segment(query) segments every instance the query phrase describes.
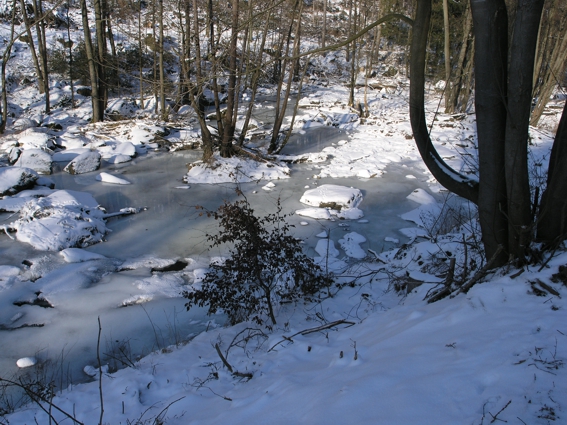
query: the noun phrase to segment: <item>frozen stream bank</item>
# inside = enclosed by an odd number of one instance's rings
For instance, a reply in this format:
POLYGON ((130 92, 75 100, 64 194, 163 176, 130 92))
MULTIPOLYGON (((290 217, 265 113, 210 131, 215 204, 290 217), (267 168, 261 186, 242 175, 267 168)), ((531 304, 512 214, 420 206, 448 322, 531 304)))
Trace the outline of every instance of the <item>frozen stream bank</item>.
MULTIPOLYGON (((183 340, 214 325, 200 310, 184 311, 184 299, 178 297, 184 285, 190 284, 195 270, 206 266, 210 257, 221 253, 207 251, 205 234, 217 231, 214 220, 200 217, 194 207, 199 205, 214 211, 224 200, 237 199, 233 184, 200 184, 184 185, 182 179, 187 170, 186 164, 200 158, 200 151, 182 151, 173 153, 150 153, 125 164, 107 165, 101 170, 128 180, 131 185, 114 185, 97 181, 95 173, 73 176, 58 170, 51 176, 57 187, 91 193, 110 213, 124 207, 148 207, 143 213, 108 219, 106 241, 87 248, 89 252, 103 255, 106 259, 67 264, 58 253, 36 251, 28 245, 0 236, 1 265, 21 266, 25 259, 40 279, 12 286, 0 293, 0 324, 26 326, 15 330, 0 330, 3 350, 0 355, 0 376, 11 376, 17 373, 16 360, 25 356, 37 356, 40 360, 52 359, 54 371, 62 376, 59 382, 64 385, 84 379, 84 365, 96 365, 97 316, 102 322, 102 352, 109 354, 104 363, 121 364, 114 357, 121 357, 121 348, 126 347, 130 358, 183 340), (152 273, 151 269, 160 267, 177 259, 188 261, 188 267, 182 271, 152 273), (32 305, 38 291, 53 308, 32 305)), ((398 216, 414 207, 405 197, 417 187, 427 187, 420 166, 409 163, 389 165, 381 177, 365 179, 355 178, 314 178, 322 164, 292 164, 291 178, 274 181, 271 191, 261 190, 266 181, 241 184, 241 189, 258 214, 273 211, 277 198, 281 199, 285 214, 306 207, 298 201, 306 189, 328 184, 357 187, 365 198, 359 208, 364 212, 364 221, 320 221, 295 215, 290 217, 296 236, 304 240, 308 255, 316 256, 317 235, 326 230, 335 242, 348 230, 365 235, 367 241, 361 247, 379 252, 395 247, 394 239, 404 240, 397 230, 410 225, 398 216)), ((301 153, 314 148, 303 138, 287 147, 290 153, 301 153)), ((337 131, 328 143, 346 137, 337 131)))

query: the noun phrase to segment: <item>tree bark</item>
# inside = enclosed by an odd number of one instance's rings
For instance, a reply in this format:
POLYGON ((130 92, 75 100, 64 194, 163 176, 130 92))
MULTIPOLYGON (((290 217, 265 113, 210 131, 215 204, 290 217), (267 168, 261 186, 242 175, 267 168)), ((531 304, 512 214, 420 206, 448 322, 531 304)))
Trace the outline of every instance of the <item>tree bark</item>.
POLYGON ((29 39, 28 43, 30 47, 31 56, 38 76, 38 89, 40 94, 45 94, 45 84, 44 79, 43 68, 40 63, 35 46, 33 35, 31 31, 31 24, 28 16, 26 11, 25 4, 24 0, 20 0, 20 4, 23 11, 23 18, 26 30, 27 36, 29 39))
POLYGON ((487 258, 491 258, 501 244, 506 249, 495 261, 496 267, 504 263, 508 256, 507 244, 508 238, 506 183, 504 169, 504 145, 507 113, 506 109, 508 40, 508 17, 504 0, 471 0, 471 6, 475 39, 475 104, 477 123, 479 162, 479 189, 478 206, 482 238, 487 258))
POLYGON ((562 116, 556 134, 550 158, 548 171, 547 186, 541 201, 537 224, 537 238, 550 247, 554 247, 567 238, 567 167, 564 165, 567 164, 567 101, 563 110, 562 116))
POLYGON ((87 59, 90 79, 91 81, 91 92, 92 110, 93 114, 92 119, 93 122, 101 122, 104 118, 104 109, 101 109, 100 95, 99 90, 99 79, 94 50, 92 42, 88 19, 88 11, 86 3, 86 0, 81 0, 81 5, 82 19, 85 42, 85 48, 87 59))
POLYGON ((229 50, 229 76, 228 80, 227 109, 223 118, 224 121, 220 155, 224 158, 231 157, 233 154, 232 144, 234 136, 235 127, 233 123, 233 117, 238 112, 235 108, 235 101, 237 73, 237 52, 238 30, 239 8, 239 0, 232 0, 232 11, 231 38, 229 50))
POLYGON ((533 84, 533 76, 537 37, 544 0, 519 0, 518 7, 516 13, 512 43, 510 47, 510 58, 508 76, 507 114, 505 140, 505 168, 508 204, 508 250, 513 257, 522 260, 527 246, 532 238, 533 228, 531 210, 531 199, 529 183, 528 158, 527 150, 529 135, 529 126, 533 84))
POLYGON ((164 21, 163 0, 159 0, 159 44, 159 67, 160 89, 160 107, 161 119, 166 122, 168 121, 168 113, 166 105, 165 92, 165 81, 164 58, 164 21))

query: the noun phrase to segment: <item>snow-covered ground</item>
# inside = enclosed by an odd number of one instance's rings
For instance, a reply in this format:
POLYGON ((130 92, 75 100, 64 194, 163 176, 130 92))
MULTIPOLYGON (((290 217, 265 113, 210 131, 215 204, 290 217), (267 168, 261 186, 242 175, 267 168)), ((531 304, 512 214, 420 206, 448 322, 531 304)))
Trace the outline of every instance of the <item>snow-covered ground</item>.
MULTIPOLYGON (((136 361, 136 354, 126 351, 128 367, 113 373, 103 372, 104 423, 152 422, 156 417, 170 424, 201 423, 380 423, 419 424, 489 423, 495 418, 513 423, 562 423, 566 401, 567 311, 564 277, 552 278, 567 261, 567 253, 556 254, 540 272, 539 265, 528 267, 520 276, 516 269, 496 271, 466 294, 427 305, 424 295, 441 281, 449 258, 456 258, 456 273, 465 273, 462 234, 474 239, 474 222, 460 203, 450 198, 444 204, 440 188, 426 173, 409 138, 402 93, 394 95, 376 95, 373 123, 349 128, 341 139, 307 160, 296 172, 311 177, 295 184, 304 189, 294 192, 293 206, 300 200, 313 213, 296 216, 299 231, 317 223, 331 223, 337 230, 346 225, 348 232, 316 231, 316 239, 306 239, 318 255, 316 261, 339 274, 343 289, 334 288, 317 303, 279 306, 277 314, 279 326, 269 330, 247 323, 222 328, 223 317, 199 318, 200 328, 178 331, 178 343, 136 361), (388 180, 391 166, 396 166, 407 183, 429 180, 428 184, 406 193, 410 207, 402 217, 414 223, 392 229, 379 252, 364 230, 350 231, 353 226, 382 226, 379 222, 366 222, 372 198, 356 187, 388 180), (439 223, 434 220, 453 203, 462 213, 460 227, 451 229, 448 216, 439 223), (342 211, 359 210, 365 217, 329 222, 337 205, 342 211), (228 372, 215 348, 216 343, 235 373, 228 372), (560 296, 548 292, 539 282, 550 285, 560 296), (395 286, 408 293, 404 296, 397 294, 395 286), (442 235, 452 229, 458 236, 442 235)), ((174 259, 160 260, 152 256, 151 244, 146 247, 148 258, 107 258, 93 253, 104 254, 104 242, 83 250, 63 249, 61 263, 38 266, 7 265, 0 268, 3 297, 28 288, 27 320, 15 315, 3 319, 4 326, 11 327, 48 317, 32 305, 37 297, 51 302, 71 315, 78 314, 77 308, 63 307, 66 293, 79 290, 92 301, 109 297, 127 304, 145 303, 151 307, 157 300, 176 296, 203 271, 203 264, 188 258, 180 271, 170 273, 148 272, 172 263, 174 259), (33 296, 32 287, 42 295, 33 296)), ((469 117, 459 122, 443 116, 439 117, 454 124, 433 131, 444 156, 465 172, 475 167, 457 152, 467 148, 474 156, 474 124, 469 117)), ((54 398, 54 404, 84 423, 98 423, 100 411, 99 382, 69 386, 54 398)), ((46 423, 47 417, 37 406, 31 405, 6 417, 9 423, 46 423)), ((294 165, 282 180, 265 180, 247 190, 248 196, 266 196, 294 177, 294 165)), ((17 376, 31 375, 48 359, 40 353, 22 351, 13 361, 23 364, 39 363, 19 370, 17 376)), ((531 155, 544 166, 551 138, 536 131, 531 155)), ((96 352, 85 353, 82 367, 98 380, 96 352)), ((213 181, 203 173, 201 181, 194 177, 184 194, 213 181)), ((120 344, 106 347, 115 358, 124 355, 120 344)), ((117 316, 107 310, 100 317, 104 327, 117 316)), ((316 112, 307 111, 302 118, 307 128, 316 112)), ((239 164, 243 176, 253 175, 245 162, 239 164)), ((2 202, 20 199, 30 192, 20 192, 20 196, 6 196, 2 202)), ((91 324, 88 338, 96 339, 96 323, 91 324)), ((483 261, 471 249, 467 261, 483 261)), ((12 332, 42 332, 44 329, 23 328, 12 332)), ((175 321, 190 320, 181 316, 182 300, 175 321)), ((47 199, 44 185, 36 191, 47 199)), ((215 172, 222 175, 229 174, 221 166, 215 172)), ((181 180, 186 172, 179 168, 177 179, 181 180)), ((127 176, 127 167, 118 169, 127 176)), ((106 236, 112 244, 113 232, 106 236)))
MULTIPOLYGON (((361 424, 485 424, 502 421, 520 424, 566 423, 567 293, 567 252, 560 250, 544 265, 493 271, 468 292, 429 305, 423 297, 443 282, 452 258, 457 278, 468 281, 483 262, 473 207, 445 193, 424 167, 414 144, 408 118, 407 81, 402 77, 379 81, 384 88, 369 92, 370 116, 363 124, 346 104, 347 89, 339 85, 325 87, 314 81, 304 90, 292 140, 281 155, 264 164, 241 158, 217 159, 212 169, 198 162, 199 151, 183 150, 199 144, 198 127, 182 109, 172 125, 156 124, 151 103, 141 108, 119 98, 110 106, 125 115, 132 108, 132 120, 89 125, 90 99, 77 96, 78 108, 57 107, 50 116, 41 115, 42 100, 33 86, 12 86, 11 107, 15 115, 7 134, 0 139, 0 193, 0 250, 0 377, 10 379, 53 379, 61 391, 54 396, 51 414, 62 424, 66 413, 86 424, 97 424, 104 406, 103 423, 361 424), (211 259, 224 253, 206 251, 205 234, 216 231, 212 222, 197 222, 193 207, 200 204, 213 211, 225 200, 235 200, 234 179, 258 213, 271 211, 279 197, 297 236, 318 264, 337 275, 337 283, 316 302, 278 305, 277 326, 269 330, 248 322, 227 328, 223 314, 207 317, 198 309, 185 312, 181 292, 200 279, 211 259), (102 374, 97 368, 98 316, 102 327, 102 374), (75 384, 78 369, 85 383, 75 384)), ((476 170, 475 116, 436 113, 440 94, 432 91, 428 117, 439 153, 457 170, 474 176, 476 170)), ((533 184, 542 186, 552 138, 546 131, 533 129, 530 150, 533 184)), ((48 416, 37 405, 31 404, 1 418, 7 424, 49 423, 48 416)), ((30 61, 25 42, 16 42, 10 65, 29 73, 30 61)), ((258 101, 255 123, 262 128, 271 109, 269 102, 258 101)), ((52 84, 53 101, 67 99, 70 87, 63 81, 52 84)), ((261 151, 265 146, 260 138, 253 146, 261 151)))

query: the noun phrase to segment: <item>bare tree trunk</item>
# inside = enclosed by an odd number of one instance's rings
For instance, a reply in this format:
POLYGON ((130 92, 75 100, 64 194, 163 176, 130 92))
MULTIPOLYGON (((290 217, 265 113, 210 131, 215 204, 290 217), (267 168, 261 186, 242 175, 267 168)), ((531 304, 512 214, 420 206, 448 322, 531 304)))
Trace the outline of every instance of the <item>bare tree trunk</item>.
MULTIPOLYGON (((259 79, 262 68, 260 65, 255 65, 254 71, 252 75, 251 82, 251 96, 243 126, 243 128, 238 141, 238 145, 241 146, 243 145, 246 133, 246 130, 248 127, 252 112, 257 92, 258 84, 259 79)), ((270 21, 272 16, 272 12, 270 11, 266 19, 262 35, 262 39, 260 44, 258 56, 258 59, 261 63, 264 53, 265 45, 268 33, 270 21)))
POLYGON ((448 0, 443 0, 444 33, 444 50, 445 72, 445 104, 446 112, 450 114, 451 87, 451 69, 450 46, 450 32, 449 21, 448 0))
POLYGON ((106 20, 104 19, 106 15, 106 0, 94 0, 95 21, 96 33, 97 55, 96 61, 99 90, 99 96, 98 101, 102 116, 106 108, 108 97, 108 91, 106 74, 107 58, 107 43, 106 20))
POLYGON ((452 169, 437 152, 431 140, 425 117, 425 97, 424 93, 425 85, 425 69, 427 42, 427 35, 429 31, 431 10, 431 0, 424 0, 417 3, 416 15, 412 30, 413 34, 411 47, 410 68, 410 119, 414 137, 421 156, 425 164, 440 184, 458 195, 475 203, 478 203, 478 183, 452 169))
POLYGON ((567 238, 567 168, 565 165, 567 162, 567 103, 566 101, 563 111, 554 142, 549 163, 547 183, 546 189, 542 197, 540 209, 537 222, 537 238, 545 242, 548 246, 555 247, 561 242, 567 238))
POLYGON ((567 6, 563 0, 557 0, 546 3, 545 17, 542 27, 543 32, 539 37, 539 44, 537 58, 534 75, 534 91, 533 96, 536 103, 533 109, 530 122, 531 125, 536 126, 539 121, 555 87, 560 83, 561 74, 565 69, 567 62, 567 57, 565 53, 567 50, 567 6))
POLYGON ((508 43, 508 20, 506 6, 504 0, 494 0, 490 2, 481 2, 471 1, 472 14, 474 22, 475 45, 475 75, 476 85, 475 106, 477 121, 480 178, 478 204, 482 238, 487 258, 491 258, 501 245, 505 248, 494 266, 502 265, 508 258, 507 247, 508 241, 507 204, 504 155, 504 146, 507 112, 506 108, 508 43))
POLYGON ((91 83, 91 97, 93 114, 92 121, 95 122, 101 122, 104 118, 104 109, 101 109, 98 68, 96 64, 95 53, 94 53, 88 19, 88 11, 86 3, 86 0, 81 0, 81 7, 83 27, 85 42, 85 47, 91 83))
POLYGON ((142 10, 142 6, 140 3, 137 5, 138 9, 138 38, 139 60, 138 64, 139 68, 139 80, 140 102, 141 109, 145 109, 144 88, 143 60, 144 53, 142 39, 142 16, 143 18, 142 10))
POLYGON ((195 88, 189 91, 191 103, 197 115, 201 131, 201 136, 203 144, 203 161, 210 162, 213 157, 213 143, 212 136, 207 126, 205 115, 205 110, 202 102, 204 81, 203 80, 201 50, 200 45, 199 22, 199 12, 197 2, 197 0, 193 0, 192 4, 193 8, 193 18, 194 22, 193 27, 193 31, 195 43, 195 48, 196 80, 195 88))
POLYGON ((31 31, 31 24, 27 15, 24 0, 20 0, 20 4, 22 8, 23 12, 23 18, 25 26, 28 39, 28 43, 30 47, 31 56, 38 76, 38 89, 40 94, 45 94, 45 79, 44 77, 43 68, 40 63, 40 59, 38 57, 33 38, 33 35, 31 31))
POLYGON ((4 133, 6 128, 8 115, 7 86, 6 75, 6 69, 7 63, 11 55, 11 50, 15 40, 15 30, 16 8, 16 4, 17 0, 13 0, 12 5, 12 15, 10 27, 10 38, 4 51, 2 57, 1 74, 2 92, 2 102, 0 128, 0 134, 4 133))
POLYGON ((464 113, 468 100, 468 96, 466 96, 470 91, 470 73, 472 70, 472 62, 474 47, 473 38, 471 34, 472 22, 472 16, 470 7, 467 7, 465 14, 465 22, 459 55, 456 66, 453 79, 450 86, 446 87, 446 95, 448 95, 446 102, 445 113, 453 113, 457 110, 464 113))
POLYGON ((165 90, 165 81, 164 58, 164 27, 163 0, 159 0, 159 44, 159 68, 160 72, 159 76, 160 80, 160 105, 161 119, 164 121, 168 121, 168 112, 166 107, 165 90))
MULTIPOLYGON (((355 39, 349 46, 348 50, 351 52, 351 68, 350 73, 349 96, 348 104, 351 108, 355 106, 355 90, 357 74, 357 42, 355 39)), ((350 28, 350 35, 357 34, 357 20, 358 14, 356 0, 351 0, 351 8, 349 11, 349 19, 351 19, 350 28)))
POLYGON ((232 0, 232 11, 231 38, 229 50, 229 71, 228 86, 227 109, 225 113, 220 153, 223 158, 231 157, 233 153, 232 141, 233 142, 235 128, 234 123, 234 117, 238 112, 235 107, 235 101, 237 73, 237 49, 238 33, 239 5, 239 0, 232 0))
POLYGON ((327 12, 328 0, 323 0, 323 23, 321 41, 321 48, 325 48, 326 44, 327 16, 327 12))
POLYGON ((45 110, 46 114, 50 114, 50 101, 49 78, 49 74, 47 56, 47 49, 45 33, 45 20, 43 14, 43 7, 42 0, 33 0, 33 5, 36 22, 36 30, 38 38, 39 57, 43 75, 45 99, 45 110))
POLYGON ((66 9, 67 31, 67 35, 68 37, 67 42, 69 58, 69 74, 71 93, 71 108, 74 109, 75 107, 74 86, 73 77, 73 57, 72 50, 73 42, 71 38, 70 32, 71 20, 70 22, 69 11, 70 7, 68 4, 66 9))
POLYGON ((525 249, 532 239, 531 199, 528 176, 528 154, 527 150, 529 135, 529 127, 533 82, 533 70, 535 58, 537 36, 544 0, 519 0, 515 20, 515 27, 510 52, 510 58, 508 76, 508 85, 507 106, 508 114, 506 124, 505 157, 506 180, 508 203, 508 250, 510 255, 520 260, 524 258, 525 249))
MULTIPOLYGON (((279 132, 283 123, 285 116, 287 105, 291 90, 292 85, 293 73, 291 69, 288 72, 288 79, 285 92, 282 97, 281 89, 282 91, 283 78, 286 70, 290 63, 290 59, 286 59, 283 61, 282 78, 279 84, 276 99, 276 116, 274 124, 272 136, 268 152, 271 153, 277 150, 278 144, 279 132), (283 96, 283 100, 280 106, 280 101, 283 96)), ((287 39, 285 56, 288 57, 292 30, 295 19, 300 20, 304 2, 296 0, 292 16, 292 20, 287 39)), ((296 37, 292 51, 298 51, 298 45, 299 37, 296 37)), ((299 23, 296 23, 296 34, 298 30, 299 23)))
MULTIPOLYGON (((213 0, 208 0, 208 10, 207 17, 209 25, 209 38, 210 60, 212 64, 212 79, 213 91, 216 115, 219 136, 225 133, 223 128, 224 124, 220 107, 220 103, 218 79, 217 77, 219 69, 219 65, 217 55, 217 43, 215 39, 214 23, 213 0)), ((220 37, 220 30, 219 35, 220 37)))

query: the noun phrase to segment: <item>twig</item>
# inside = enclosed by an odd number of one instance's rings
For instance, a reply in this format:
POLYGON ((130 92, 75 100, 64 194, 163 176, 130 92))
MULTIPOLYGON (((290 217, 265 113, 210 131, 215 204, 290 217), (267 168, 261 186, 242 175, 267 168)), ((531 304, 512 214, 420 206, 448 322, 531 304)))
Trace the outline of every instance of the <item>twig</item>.
POLYGON ((230 364, 228 362, 222 353, 218 344, 219 343, 215 343, 215 348, 224 365, 225 365, 232 375, 235 376, 243 378, 252 379, 253 375, 252 373, 245 373, 239 372, 234 370, 230 364))
POLYGON ((483 277, 485 276, 487 272, 492 266, 500 254, 503 250, 503 246, 499 245, 496 251, 487 263, 465 284, 458 290, 457 295, 463 292, 465 293, 475 284, 483 277))
POLYGON ((545 290, 552 294, 553 295, 557 296, 558 298, 562 298, 561 297, 558 291, 555 290, 555 289, 543 282, 539 279, 536 278, 536 282, 545 290))
MULTIPOLYGON (((45 408, 38 402, 42 401, 48 403, 48 401, 40 394, 32 390, 29 386, 22 383, 3 378, 0 377, 0 382, 4 382, 10 385, 23 389, 37 405, 38 404, 45 412, 45 408)), ((79 421, 73 416, 62 409, 55 404, 53 404, 52 407, 73 421, 80 425, 85 425, 79 421)))
POLYGON ((283 339, 272 346, 268 351, 269 352, 273 350, 276 346, 286 341, 293 342, 292 338, 298 335, 305 335, 327 329, 336 326, 340 324, 345 324, 349 325, 348 327, 355 325, 355 322, 348 321, 343 319, 335 321, 313 328, 306 329, 301 331, 294 334, 289 337, 282 335, 283 339))
POLYGON ((514 279, 522 274, 525 270, 524 268, 521 268, 519 271, 511 275, 510 276, 511 279, 514 279))
POLYGON ((187 396, 183 396, 173 401, 164 407, 156 416, 154 420, 154 424, 159 424, 163 423, 161 420, 161 415, 165 413, 172 405, 185 398, 187 396), (158 421, 159 419, 159 423, 158 421))
POLYGON ((219 343, 215 343, 215 348, 221 360, 230 373, 233 373, 233 369, 231 365, 228 362, 222 353, 218 344, 219 343))
POLYGON ((507 423, 507 421, 503 420, 498 418, 498 415, 502 412, 511 404, 512 400, 509 400, 505 406, 495 415, 493 415, 489 412, 493 419, 492 419, 490 423, 494 423, 497 420, 499 420, 507 423))
POLYGON ((144 207, 138 208, 128 207, 130 208, 124 208, 117 212, 105 214, 103 215, 103 219, 106 219, 119 216, 129 215, 133 214, 137 214, 140 212, 145 211, 149 208, 148 207, 144 207))

